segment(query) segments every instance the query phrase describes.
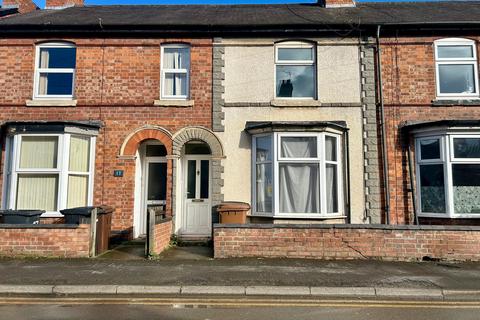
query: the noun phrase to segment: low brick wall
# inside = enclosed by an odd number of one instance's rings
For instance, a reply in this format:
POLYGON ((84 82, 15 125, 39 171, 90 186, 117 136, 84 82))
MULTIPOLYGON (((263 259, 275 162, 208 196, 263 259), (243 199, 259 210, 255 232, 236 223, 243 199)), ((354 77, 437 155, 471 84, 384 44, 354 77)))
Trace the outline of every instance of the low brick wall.
POLYGON ((57 224, 47 225, 43 224, 39 225, 30 225, 26 226, 14 225, 0 224, 0 256, 19 257, 27 256, 50 257, 61 257, 72 258, 89 257, 90 231, 90 225, 61 225, 57 224))
POLYGON ((374 259, 401 261, 418 261, 426 258, 431 259, 465 261, 480 261, 480 227, 450 226, 398 226, 376 225, 248 225, 227 225, 215 224, 214 229, 214 248, 215 258, 250 257, 323 259, 328 260, 374 259))
POLYGON ((172 231, 172 218, 166 218, 159 222, 154 225, 152 238, 153 240, 152 247, 150 250, 150 254, 159 254, 166 249, 169 245, 171 237, 172 231))

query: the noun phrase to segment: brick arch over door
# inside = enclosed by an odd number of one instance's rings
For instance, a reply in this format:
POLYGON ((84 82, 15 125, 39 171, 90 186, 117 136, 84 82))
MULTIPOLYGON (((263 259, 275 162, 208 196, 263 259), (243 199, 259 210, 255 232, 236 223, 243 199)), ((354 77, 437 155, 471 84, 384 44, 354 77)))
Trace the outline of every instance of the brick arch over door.
POLYGON ((135 130, 129 134, 122 144, 120 151, 120 156, 135 156, 139 146, 143 141, 152 139, 160 141, 165 147, 168 155, 172 155, 172 146, 173 146, 171 133, 167 130, 161 127, 155 126, 145 126, 135 130))
POLYGON ((188 142, 194 140, 200 140, 208 144, 212 152, 212 158, 223 158, 224 154, 222 145, 220 141, 215 134, 211 131, 205 128, 201 127, 187 127, 182 129, 178 132, 174 134, 173 139, 173 155, 180 156, 182 151, 183 145, 188 142))

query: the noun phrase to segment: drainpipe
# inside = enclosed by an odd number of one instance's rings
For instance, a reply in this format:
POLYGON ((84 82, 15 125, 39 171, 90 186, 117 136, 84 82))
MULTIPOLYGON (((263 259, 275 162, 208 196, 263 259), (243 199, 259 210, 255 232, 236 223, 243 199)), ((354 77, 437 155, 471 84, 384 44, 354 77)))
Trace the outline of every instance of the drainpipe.
POLYGON ((383 161, 384 181, 385 203, 385 220, 386 224, 390 224, 390 194, 388 180, 388 160, 386 135, 385 118, 384 109, 383 92, 382 69, 381 56, 380 37, 381 25, 378 25, 377 28, 376 40, 377 50, 377 73, 379 93, 379 97, 381 120, 381 137, 382 145, 383 161))

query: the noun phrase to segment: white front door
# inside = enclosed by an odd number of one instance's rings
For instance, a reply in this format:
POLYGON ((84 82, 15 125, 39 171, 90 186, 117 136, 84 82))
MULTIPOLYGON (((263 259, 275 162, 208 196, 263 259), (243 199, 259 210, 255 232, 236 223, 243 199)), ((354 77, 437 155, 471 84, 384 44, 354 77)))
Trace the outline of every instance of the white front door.
POLYGON ((181 234, 185 236, 200 237, 211 237, 212 219, 210 195, 211 175, 210 161, 208 158, 199 156, 186 156, 185 161, 184 207, 183 218, 183 226, 181 234))

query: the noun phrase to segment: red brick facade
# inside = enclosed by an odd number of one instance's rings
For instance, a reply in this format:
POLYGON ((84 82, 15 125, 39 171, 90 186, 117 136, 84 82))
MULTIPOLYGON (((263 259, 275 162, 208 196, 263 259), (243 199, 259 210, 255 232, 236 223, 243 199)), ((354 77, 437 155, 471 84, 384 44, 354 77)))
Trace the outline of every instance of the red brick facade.
POLYGON ((151 253, 155 254, 159 254, 163 251, 169 246, 172 233, 172 219, 167 220, 157 224, 153 228, 153 247, 151 253))
POLYGON ((357 225, 343 226, 339 228, 332 226, 282 226, 262 227, 251 225, 244 227, 230 227, 219 225, 214 229, 214 248, 215 258, 261 257, 276 258, 298 258, 336 260, 369 259, 380 259, 390 261, 413 261, 425 259, 480 261, 480 229, 476 228, 471 230, 467 227, 442 227, 437 226, 420 228, 404 227, 393 228, 388 226, 366 227, 357 225))
MULTIPOLYGON (((406 224, 413 223, 413 212, 408 167, 407 152, 405 146, 408 142, 401 136, 400 125, 406 121, 432 121, 452 119, 459 120, 471 120, 480 118, 480 106, 436 106, 432 103, 436 98, 434 41, 439 39, 455 37, 478 40, 478 38, 461 35, 447 35, 449 36, 383 38, 381 46, 382 51, 383 92, 384 96, 389 165, 388 174, 391 199, 390 204, 390 221, 394 224, 406 224)), ((422 224, 436 223, 445 224, 456 224, 454 220, 444 219, 423 219, 422 224)), ((474 220, 461 220, 465 224, 478 224, 474 220)), ((479 48, 477 44, 477 53, 479 48)))
MULTIPOLYGON (((211 129, 212 117, 212 44, 210 39, 56 39, 0 39, 0 58, 2 62, 0 69, 0 121, 57 120, 101 120, 104 125, 97 137, 94 196, 94 205, 106 204, 115 208, 112 225, 113 230, 130 232, 133 224, 135 159, 119 157, 121 147, 132 132, 146 125, 161 127, 172 134, 187 126, 199 126, 211 129), (64 40, 75 43, 77 48, 76 74, 74 95, 78 102, 76 107, 26 107, 26 101, 32 99, 35 57, 35 44, 47 40, 55 41, 64 40), (160 59, 161 43, 187 43, 191 46, 190 81, 190 99, 194 101, 194 106, 186 107, 176 107, 154 106, 154 100, 160 99, 160 59), (124 177, 118 178, 113 177, 114 170, 124 170, 124 177)), ((169 166, 167 213, 171 214, 172 160, 168 160, 169 166)), ((2 166, 5 160, 5 152, 2 152, 2 166)), ((156 138, 143 134, 140 138, 156 138)))
POLYGON ((90 225, 80 225, 77 227, 68 228, 47 226, 43 227, 41 226, 33 228, 5 228, 0 226, 0 255, 9 257, 18 256, 55 257, 77 258, 89 257, 90 235, 90 225))

